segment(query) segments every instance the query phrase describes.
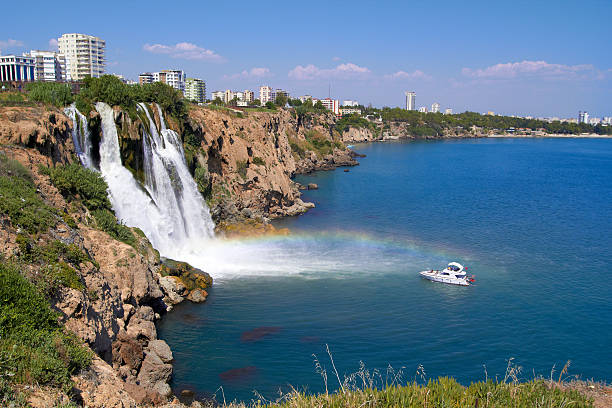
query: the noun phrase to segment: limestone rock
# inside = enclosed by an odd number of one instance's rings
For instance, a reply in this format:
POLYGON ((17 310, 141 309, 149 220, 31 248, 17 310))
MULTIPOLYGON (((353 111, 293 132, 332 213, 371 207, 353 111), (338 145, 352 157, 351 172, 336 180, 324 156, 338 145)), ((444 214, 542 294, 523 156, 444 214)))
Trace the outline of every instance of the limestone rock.
POLYGON ((189 300, 195 303, 201 303, 205 301, 208 295, 206 291, 202 289, 196 288, 190 292, 187 298, 189 300))
POLYGON ((159 357, 161 361, 165 363, 169 363, 173 361, 173 356, 170 348, 167 343, 163 340, 153 340, 148 343, 147 349, 147 353, 154 353, 159 357))

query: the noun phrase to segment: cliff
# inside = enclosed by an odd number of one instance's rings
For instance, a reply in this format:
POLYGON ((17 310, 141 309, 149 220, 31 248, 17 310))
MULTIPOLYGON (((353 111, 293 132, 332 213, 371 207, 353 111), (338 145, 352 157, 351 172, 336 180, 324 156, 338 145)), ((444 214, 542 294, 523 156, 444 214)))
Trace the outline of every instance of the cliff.
MULTIPOLYGON (((29 107, 0 107, 0 155, 7 183, 31 183, 30 193, 37 212, 47 211, 48 219, 42 228, 29 231, 18 217, 21 210, 11 214, 9 206, 0 205, 0 260, 15 263, 30 282, 44 292, 60 323, 95 353, 88 368, 72 375, 73 388, 69 396, 80 405, 92 407, 128 407, 161 405, 173 399, 169 383, 172 373, 172 353, 165 341, 157 339, 155 322, 183 300, 202 302, 212 281, 208 275, 183 263, 161 259, 140 230, 123 227, 119 235, 98 219, 97 210, 87 205, 89 190, 79 185, 83 175, 73 172, 83 167, 69 165, 77 162, 72 136, 72 123, 61 110, 50 107, 29 107), (65 179, 58 180, 52 169, 66 169, 65 179)), ((271 218, 302 213, 314 205, 301 201, 298 184, 290 180, 296 174, 357 163, 334 130, 334 116, 323 114, 297 116, 286 110, 275 112, 241 112, 195 107, 182 119, 167 117, 168 125, 183 135, 186 160, 218 223, 231 232, 236 224, 253 225, 257 231, 271 218)), ((138 179, 142 180, 142 128, 148 122, 140 116, 115 108, 122 162, 138 179)), ((65 388, 32 386, 26 394, 30 406, 41 407, 69 401, 65 388)), ((101 138, 100 116, 94 111, 88 113, 88 125, 95 151, 101 138)), ((159 114, 150 109, 159 127, 159 114)), ((0 192, 0 204, 9 197, 0 192)))

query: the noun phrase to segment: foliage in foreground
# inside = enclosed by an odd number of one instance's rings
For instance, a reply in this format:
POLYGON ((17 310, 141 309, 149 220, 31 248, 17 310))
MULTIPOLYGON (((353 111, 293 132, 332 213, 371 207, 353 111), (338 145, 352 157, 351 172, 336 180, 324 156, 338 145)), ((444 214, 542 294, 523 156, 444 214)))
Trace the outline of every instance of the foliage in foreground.
POLYGON ((73 163, 68 165, 59 165, 53 168, 41 167, 41 171, 49 176, 51 182, 68 201, 82 203, 91 213, 96 222, 97 227, 101 230, 107 232, 111 237, 134 247, 136 246, 136 239, 130 228, 118 222, 112 210, 111 204, 107 196, 108 185, 99 173, 84 167, 77 163, 73 163))
POLYGON ((28 92, 28 96, 30 100, 47 104, 53 105, 59 108, 69 105, 73 102, 74 99, 72 95, 70 86, 64 83, 48 82, 37 81, 37 82, 28 83, 25 88, 28 92))
POLYGON ((23 229, 30 233, 45 232, 50 227, 56 223, 56 217, 57 211, 43 202, 36 192, 36 187, 29 172, 25 167, 15 160, 9 158, 4 154, 0 152, 0 213, 9 217, 13 226, 19 228, 23 229))
POLYGON ((67 392, 71 386, 70 376, 89 366, 91 362, 91 352, 78 341, 75 336, 64 331, 58 322, 56 313, 52 311, 43 294, 19 272, 15 265, 0 262, 0 402, 4 403, 16 399, 10 384, 36 384, 60 387, 67 392))
MULTIPOLYGON (((282 397, 280 401, 272 403, 255 402, 252 406, 260 407, 299 408, 315 407, 338 408, 382 407, 430 408, 466 408, 470 407, 489 408, 523 408, 544 407, 551 408, 556 407, 589 408, 593 407, 592 401, 576 390, 563 390, 554 383, 541 379, 520 383, 496 382, 492 380, 477 382, 465 387, 452 378, 442 377, 429 381, 427 385, 412 383, 405 385, 390 385, 380 389, 368 387, 360 389, 347 389, 330 394, 326 393, 311 395, 296 391, 282 397)), ((242 408, 250 405, 233 403, 225 406, 233 408, 242 408)))

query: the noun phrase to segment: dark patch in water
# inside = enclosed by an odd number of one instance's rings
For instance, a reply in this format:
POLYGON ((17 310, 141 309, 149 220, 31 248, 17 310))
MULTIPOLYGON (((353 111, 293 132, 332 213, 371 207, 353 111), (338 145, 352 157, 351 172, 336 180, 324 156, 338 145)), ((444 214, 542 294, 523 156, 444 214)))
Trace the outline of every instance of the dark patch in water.
POLYGON ((201 324, 203 323, 203 319, 199 316, 195 314, 190 313, 186 313, 180 315, 181 320, 186 323, 193 324, 201 324))
POLYGON ((276 333, 282 329, 279 327, 260 327, 247 331, 243 332, 241 336, 241 342, 253 342, 258 341, 267 336, 276 333))
POLYGON ((258 371, 257 367, 253 366, 245 366, 247 367, 242 367, 229 370, 219 374, 219 378, 223 381, 228 382, 239 382, 247 380, 253 377, 258 371))
POLYGON ((304 336, 300 338, 300 341, 304 343, 319 343, 321 342, 321 338, 318 336, 304 336))

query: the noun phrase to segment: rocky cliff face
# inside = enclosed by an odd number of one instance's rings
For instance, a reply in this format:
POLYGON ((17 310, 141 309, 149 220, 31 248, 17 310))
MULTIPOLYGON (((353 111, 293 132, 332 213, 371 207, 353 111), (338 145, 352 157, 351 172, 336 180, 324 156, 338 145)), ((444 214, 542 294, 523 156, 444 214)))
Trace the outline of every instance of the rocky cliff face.
MULTIPOLYGON (((44 247, 56 242, 74 246, 89 259, 75 266, 81 286, 74 288, 63 286, 50 299, 63 324, 96 353, 90 369, 73 378, 80 403, 90 407, 129 407, 159 405, 173 398, 168 382, 172 374, 172 352, 165 342, 157 338, 155 323, 176 304, 186 300, 200 302, 206 299, 206 287, 212 283, 210 277, 186 264, 160 259, 158 253, 138 230, 133 230, 137 243, 132 246, 116 240, 104 232, 96 229, 86 208, 66 200, 39 168, 76 161, 71 135, 71 122, 59 109, 38 107, 0 107, 0 152, 22 163, 31 173, 39 195, 46 204, 56 209, 63 219, 45 233, 30 237, 27 244, 23 245, 23 232, 5 218, 0 219, 0 254, 9 259, 22 259, 31 246, 44 247)), ((202 193, 206 196, 216 220, 230 225, 236 221, 254 223, 256 231, 269 218, 302 213, 313 205, 300 200, 299 186, 290 179, 296 174, 358 163, 342 143, 339 134, 333 130, 334 119, 331 115, 295 116, 285 109, 275 113, 249 112, 245 113, 194 107, 185 121, 168 118, 168 125, 184 135, 186 159, 202 193)), ((142 170, 140 127, 147 123, 115 108, 123 163, 137 176, 142 170)), ((89 116, 89 127, 95 145, 101 136, 99 116, 93 111, 89 116)), ((49 390, 40 389, 31 395, 31 406, 46 406, 49 402, 49 390)), ((35 262, 27 265, 26 275, 36 276, 43 266, 35 262)), ((160 117, 152 110, 157 123, 160 117)))

